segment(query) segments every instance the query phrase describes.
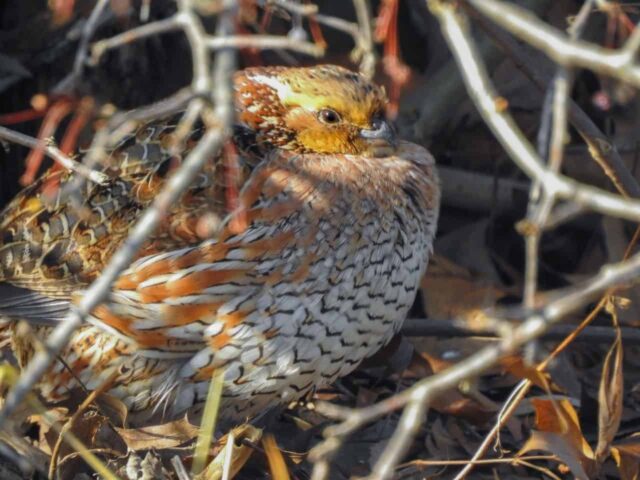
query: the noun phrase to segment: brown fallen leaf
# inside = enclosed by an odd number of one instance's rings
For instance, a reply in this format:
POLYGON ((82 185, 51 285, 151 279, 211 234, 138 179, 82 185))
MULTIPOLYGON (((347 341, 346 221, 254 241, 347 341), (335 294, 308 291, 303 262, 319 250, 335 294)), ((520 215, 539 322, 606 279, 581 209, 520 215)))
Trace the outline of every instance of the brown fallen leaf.
POLYGON ((113 425, 125 427, 128 415, 128 409, 124 403, 118 398, 108 394, 103 393, 95 400, 100 410, 100 412, 109 418, 113 425))
POLYGON ((462 318, 472 323, 478 322, 475 317, 483 310, 489 307, 495 306, 498 301, 510 293, 505 288, 494 285, 485 279, 475 277, 472 273, 441 256, 437 256, 430 264, 426 275, 422 278, 421 289, 425 310, 429 317, 442 319, 451 318, 462 318))
POLYGON ((129 449, 135 451, 139 450, 172 448, 183 444, 196 438, 198 434, 198 427, 188 422, 186 418, 167 423, 148 427, 128 429, 116 428, 116 430, 120 435, 129 449))
POLYGON ((45 420, 41 414, 34 414, 27 418, 28 423, 36 425, 38 428, 38 441, 37 445, 40 450, 49 455, 51 455, 51 448, 47 439, 47 434, 51 429, 51 423, 55 422, 62 425, 68 417, 68 409, 61 407, 55 407, 46 411, 46 415, 49 420, 49 422, 45 420))
MULTIPOLYGON (((108 448, 111 450, 124 453, 127 449, 125 444, 116 431, 114 431, 106 417, 92 409, 83 413, 74 423, 72 427, 69 431, 72 434, 86 446, 89 451, 98 448, 108 448)), ((63 425, 62 421, 57 428, 53 428, 48 431, 45 436, 52 451, 58 442, 59 436, 59 430, 63 425)), ((67 443, 62 441, 58 456, 62 459, 77 452, 67 443)))
POLYGON ((611 454, 619 470, 621 480, 638 480, 640 477, 640 433, 637 433, 611 446, 611 454))
POLYGON ((598 420, 598 441, 595 454, 597 462, 601 463, 608 457, 610 447, 620 426, 623 408, 623 353, 621 332, 618 323, 614 304, 610 303, 606 308, 613 317, 616 330, 616 338, 607 354, 604 362, 598 396, 599 409, 598 420))
POLYGON ((593 451, 583 435, 580 426, 577 413, 569 401, 565 399, 560 400, 532 399, 536 414, 536 429, 532 431, 531 436, 517 454, 521 456, 536 449, 549 452, 555 455, 567 465, 576 478, 583 480, 588 480, 596 469, 593 451))
POLYGON ((547 372, 539 370, 533 365, 526 364, 523 358, 517 355, 511 355, 503 358, 500 362, 507 372, 520 379, 526 379, 532 382, 533 384, 549 393, 553 390, 558 391, 562 390, 558 386, 553 383, 550 376, 547 372))
MULTIPOLYGON (((464 418, 476 424, 481 424, 487 421, 494 414, 498 406, 476 390, 473 391, 474 398, 464 395, 457 387, 446 391, 437 396, 431 404, 431 407, 438 412, 450 414, 464 418)), ((408 372, 415 375, 419 378, 423 378, 439 372, 455 364, 455 362, 450 362, 425 353, 414 352, 411 363, 408 368, 408 372)))
POLYGON ((275 439, 272 435, 267 435, 262 440, 263 447, 269 464, 269 469, 274 480, 290 480, 290 475, 281 451, 278 446, 275 439))
POLYGON ((220 480, 223 476, 225 465, 230 457, 229 474, 229 478, 233 478, 242 468, 253 453, 253 449, 239 442, 245 438, 253 444, 258 443, 262 436, 262 430, 255 427, 249 424, 245 424, 232 429, 233 438, 233 442, 228 442, 229 434, 221 438, 218 444, 224 446, 216 456, 207 466, 204 471, 194 477, 194 480, 220 480))

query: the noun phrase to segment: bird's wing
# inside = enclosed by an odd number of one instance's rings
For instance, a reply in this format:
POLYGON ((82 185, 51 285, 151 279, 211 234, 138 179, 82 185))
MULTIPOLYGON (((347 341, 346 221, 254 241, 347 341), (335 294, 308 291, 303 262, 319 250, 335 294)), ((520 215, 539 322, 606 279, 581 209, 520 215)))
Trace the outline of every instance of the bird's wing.
MULTIPOLYGON (((117 280, 109 301, 95 310, 90 321, 125 340, 137 344, 140 354, 158 357, 205 355, 208 349, 218 351, 230 342, 232 328, 236 339, 240 335, 236 327, 244 325, 251 330, 252 341, 257 341, 256 329, 266 337, 277 333, 277 328, 265 319, 277 319, 279 312, 286 317, 292 317, 291 304, 301 299, 278 294, 281 287, 294 284, 312 290, 317 282, 327 284, 327 279, 311 280, 308 275, 311 265, 323 261, 334 246, 331 241, 317 242, 320 223, 317 218, 321 210, 330 208, 331 191, 323 191, 322 182, 295 174, 285 159, 281 162, 264 162, 258 166, 240 192, 240 206, 225 219, 224 226, 216 237, 197 246, 167 252, 139 259, 117 280)), ((326 234, 335 236, 341 233, 335 230, 326 234)), ((280 153, 284 158, 291 155, 280 153)))
POLYGON ((7 283, 0 283, 0 319, 5 318, 24 320, 33 324, 50 326, 62 320, 69 311, 70 303, 68 300, 48 297, 34 291, 14 286, 7 283))
MULTIPOLYGON (((104 186, 88 183, 74 196, 63 195, 74 180, 76 175, 61 171, 50 171, 20 192, 0 214, 0 282, 9 283, 52 298, 68 299, 73 292, 85 286, 97 277, 110 257, 125 239, 131 227, 165 184, 173 164, 166 147, 166 134, 172 130, 155 125, 143 127, 123 140, 110 155, 109 163, 101 168, 110 178, 104 186)), ((218 166, 213 161, 168 213, 165 223, 151 237, 143 248, 141 256, 165 249, 199 242, 198 220, 203 213, 221 208, 225 201, 215 194, 221 189, 215 184, 218 166)))

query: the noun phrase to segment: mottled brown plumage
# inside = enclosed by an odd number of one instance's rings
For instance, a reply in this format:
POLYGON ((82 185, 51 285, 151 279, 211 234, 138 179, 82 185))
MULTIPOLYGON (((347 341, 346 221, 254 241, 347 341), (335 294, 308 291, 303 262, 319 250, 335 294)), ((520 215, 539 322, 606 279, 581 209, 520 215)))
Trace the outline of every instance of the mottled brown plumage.
MULTIPOLYGON (((384 92, 359 75, 334 65, 309 68, 264 67, 244 70, 235 75, 237 118, 234 140, 243 155, 238 208, 229 211, 218 161, 213 163, 183 199, 173 207, 163 228, 147 243, 139 259, 117 279, 109 299, 92 313, 86 326, 77 331, 62 357, 72 372, 56 363, 39 386, 44 397, 53 400, 63 398, 79 381, 92 390, 114 374, 112 393, 122 398, 132 411, 149 412, 159 408, 172 417, 202 405, 212 374, 224 369, 223 417, 236 422, 278 403, 288 402, 353 370, 359 362, 385 344, 399 327, 414 298, 431 249, 439 205, 439 191, 433 158, 421 146, 397 141, 383 117, 384 92), (218 227, 208 239, 198 235, 198 219, 205 214, 221 219, 218 227)), ((5 210, 0 247, 1 280, 24 289, 0 306, 5 316, 46 323, 47 312, 58 317, 61 305, 97 275, 106 261, 126 236, 129 227, 166 180, 169 161, 161 139, 171 127, 151 125, 152 134, 129 139, 112 154, 112 185, 87 187, 82 196, 89 216, 81 219, 67 203, 46 207, 38 194, 42 181, 24 192, 5 210), (30 305, 20 304, 20 294, 30 305)), ((22 363, 29 360, 30 344, 14 335, 13 346, 22 363)))

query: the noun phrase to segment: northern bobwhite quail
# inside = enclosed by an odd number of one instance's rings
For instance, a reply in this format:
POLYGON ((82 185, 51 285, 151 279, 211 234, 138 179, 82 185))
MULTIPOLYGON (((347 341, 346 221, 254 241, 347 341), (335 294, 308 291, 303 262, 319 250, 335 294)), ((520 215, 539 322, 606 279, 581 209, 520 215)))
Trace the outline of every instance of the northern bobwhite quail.
MULTIPOLYGON (((237 118, 234 141, 245 158, 237 209, 228 212, 217 166, 212 166, 169 213, 169 219, 147 244, 140 258, 118 278, 107 301, 95 310, 61 355, 69 369, 58 361, 38 386, 44 398, 58 401, 80 382, 88 389, 95 389, 117 371, 110 393, 121 398, 133 413, 161 409, 171 418, 203 404, 213 373, 224 368, 223 418, 238 422, 273 405, 296 400, 313 388, 327 384, 348 373, 387 342, 399 328, 414 299, 432 247, 439 210, 439 186, 433 158, 423 147, 396 139, 384 116, 385 92, 360 75, 336 66, 329 65, 306 68, 265 67, 242 70, 235 75, 237 118), (222 219, 215 234, 202 240, 196 233, 197 218, 206 212, 222 219), (241 215, 245 228, 234 227, 241 215)), ((82 288, 95 277, 126 235, 130 226, 165 181, 169 159, 161 138, 168 125, 147 126, 112 153, 112 182, 106 186, 88 186, 84 193, 85 218, 63 202, 47 208, 39 193, 44 179, 23 191, 1 214, 0 279, 9 293, 0 298, 0 314, 40 325, 55 322, 82 288)), ((29 359, 33 346, 23 337, 13 335, 13 349, 22 364, 29 359)))

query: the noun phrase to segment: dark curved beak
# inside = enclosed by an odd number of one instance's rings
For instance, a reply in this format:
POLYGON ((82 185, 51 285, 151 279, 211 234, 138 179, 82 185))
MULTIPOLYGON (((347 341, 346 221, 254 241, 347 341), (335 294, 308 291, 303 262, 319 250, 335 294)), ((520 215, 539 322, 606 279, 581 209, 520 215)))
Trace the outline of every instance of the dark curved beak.
POLYGON ((396 136, 394 131, 387 121, 381 119, 377 119, 372 122, 372 129, 364 129, 360 130, 360 136, 368 140, 382 140, 387 142, 392 145, 395 145, 396 140, 396 136))

